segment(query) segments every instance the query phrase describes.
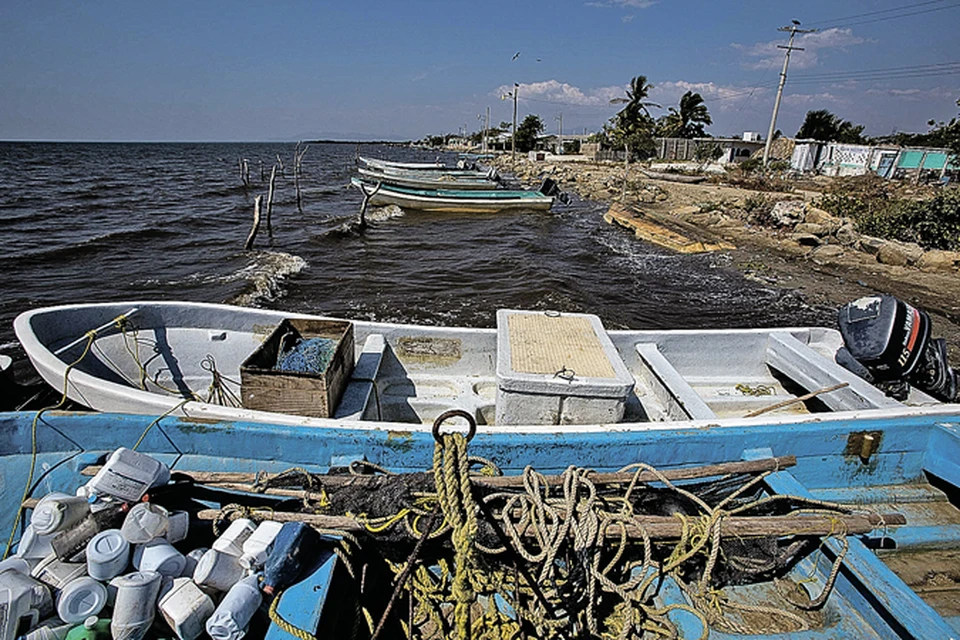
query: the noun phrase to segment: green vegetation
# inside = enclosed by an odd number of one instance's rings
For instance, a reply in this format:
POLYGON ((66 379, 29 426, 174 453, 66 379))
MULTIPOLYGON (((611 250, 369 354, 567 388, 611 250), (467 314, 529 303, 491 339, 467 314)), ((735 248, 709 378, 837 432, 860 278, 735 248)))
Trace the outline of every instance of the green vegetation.
POLYGON ((518 152, 527 152, 535 148, 537 136, 544 131, 545 127, 543 122, 538 115, 528 114, 524 119, 517 127, 516 136, 516 143, 518 152))
POLYGON ((653 155, 655 150, 654 139, 655 121, 648 111, 650 106, 660 107, 660 105, 645 100, 653 86, 647 83, 646 76, 640 75, 631 79, 625 98, 618 98, 611 100, 611 104, 624 104, 625 106, 604 125, 603 133, 609 145, 626 150, 627 158, 636 157, 645 158, 653 155))
POLYGON ((712 119, 701 95, 688 90, 681 98, 679 102, 679 109, 670 107, 668 113, 657 120, 658 134, 667 137, 677 137, 690 139, 706 136, 704 127, 712 124, 712 119))
MULTIPOLYGON (((931 128, 927 133, 897 133, 890 136, 886 136, 873 139, 872 142, 879 143, 889 143, 902 146, 927 146, 951 149, 954 153, 960 156, 960 113, 957 117, 951 118, 948 122, 931 120, 927 123, 931 128)), ((960 108, 960 98, 956 104, 960 108)))
POLYGON ((834 141, 844 143, 860 144, 867 142, 862 134, 864 129, 864 125, 855 125, 848 121, 841 119, 825 109, 807 112, 804 122, 795 136, 799 139, 812 139, 824 142, 834 141))
POLYGON ((894 190, 898 186, 875 176, 863 176, 837 181, 819 201, 818 206, 834 215, 852 218, 861 233, 887 239, 915 242, 927 249, 939 249, 960 251, 960 189, 943 189, 930 198, 918 199, 899 196, 894 190))

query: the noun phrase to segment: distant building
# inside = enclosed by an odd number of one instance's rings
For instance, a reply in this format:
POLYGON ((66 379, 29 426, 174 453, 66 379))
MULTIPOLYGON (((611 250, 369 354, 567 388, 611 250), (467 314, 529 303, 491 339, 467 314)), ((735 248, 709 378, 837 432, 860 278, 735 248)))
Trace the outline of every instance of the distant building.
POLYGON ((802 173, 815 173, 832 176, 863 175, 870 172, 886 178, 913 180, 917 182, 924 180, 940 180, 947 176, 956 179, 960 173, 960 158, 951 155, 950 149, 926 147, 901 147, 890 145, 874 146, 810 140, 796 140, 790 163, 792 169, 802 173))
POLYGON ((665 160, 688 161, 697 159, 697 150, 704 145, 717 145, 722 153, 716 161, 722 164, 740 163, 750 158, 752 154, 766 146, 759 139, 759 135, 752 132, 745 132, 742 138, 710 138, 706 137, 689 139, 681 138, 656 138, 657 159, 665 160))

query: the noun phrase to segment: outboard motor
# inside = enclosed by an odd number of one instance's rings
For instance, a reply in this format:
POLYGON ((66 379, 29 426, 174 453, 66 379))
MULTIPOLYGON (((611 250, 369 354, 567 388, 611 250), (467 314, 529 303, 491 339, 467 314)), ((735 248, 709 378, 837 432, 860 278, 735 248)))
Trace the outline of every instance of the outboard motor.
POLYGON ((931 338, 931 321, 929 315, 892 296, 882 295, 864 297, 840 307, 838 315, 838 325, 846 347, 836 354, 838 363, 869 381, 895 399, 905 401, 911 385, 944 402, 957 401, 958 373, 948 366, 945 340, 931 338))

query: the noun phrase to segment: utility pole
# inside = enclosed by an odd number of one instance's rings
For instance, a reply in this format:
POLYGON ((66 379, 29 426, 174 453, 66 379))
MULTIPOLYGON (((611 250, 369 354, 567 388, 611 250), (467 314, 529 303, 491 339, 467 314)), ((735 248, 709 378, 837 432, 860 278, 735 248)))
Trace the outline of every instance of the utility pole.
POLYGON ((490 108, 488 105, 486 108, 486 116, 484 137, 483 148, 483 152, 487 154, 489 147, 488 138, 490 127, 490 108))
POLYGON ((559 121, 558 139, 557 150, 557 155, 563 155, 563 141, 562 134, 563 130, 562 126, 563 118, 562 112, 555 118, 559 121))
POLYGON ((796 50, 805 50, 801 47, 794 47, 792 46, 796 33, 811 33, 816 31, 816 29, 804 30, 799 29, 800 22, 794 19, 789 27, 782 27, 777 30, 790 33, 790 38, 787 46, 779 45, 777 47, 786 50, 783 66, 781 73, 772 116, 764 149, 763 158, 763 166, 765 167, 768 163, 771 144, 774 133, 783 90, 786 80, 788 67, 791 51, 796 50))
POLYGON ((516 151, 516 141, 517 119, 518 92, 519 84, 515 82, 514 84, 513 97, 513 117, 512 140, 512 149, 511 162, 515 167, 516 151))

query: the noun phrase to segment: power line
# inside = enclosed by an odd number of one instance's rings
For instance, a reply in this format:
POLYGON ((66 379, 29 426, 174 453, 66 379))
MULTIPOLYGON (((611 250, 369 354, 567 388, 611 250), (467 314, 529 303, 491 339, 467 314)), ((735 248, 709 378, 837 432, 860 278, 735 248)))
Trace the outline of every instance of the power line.
POLYGON ((913 9, 918 7, 936 4, 940 4, 949 0, 927 0, 927 1, 899 7, 856 14, 826 20, 806 22, 807 26, 812 26, 833 23, 858 18, 868 17, 876 15, 886 14, 904 11, 909 9, 913 9))
POLYGON ((884 17, 865 20, 857 20, 849 22, 828 25, 820 28, 820 30, 836 29, 891 20, 940 11, 960 7, 960 2, 940 7, 936 7, 884 17))

